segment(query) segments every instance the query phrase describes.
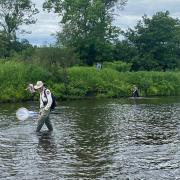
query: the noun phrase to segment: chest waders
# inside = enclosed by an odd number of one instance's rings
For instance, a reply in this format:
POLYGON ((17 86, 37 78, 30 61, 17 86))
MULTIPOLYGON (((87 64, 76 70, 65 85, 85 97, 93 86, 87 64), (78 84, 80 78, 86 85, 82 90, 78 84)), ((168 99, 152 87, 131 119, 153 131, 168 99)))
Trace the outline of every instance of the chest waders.
MULTIPOLYGON (((53 128, 50 120, 49 117, 51 110, 52 109, 46 110, 45 111, 43 107, 41 110, 40 108, 40 115, 38 119, 37 125, 36 132, 39 132, 43 126, 45 124, 47 127, 49 131, 53 131, 53 128)), ((45 107, 47 105, 48 101, 46 102, 44 102, 42 101, 45 107)), ((44 93, 45 95, 45 92, 44 93)), ((47 96, 46 97, 47 99, 47 96)))

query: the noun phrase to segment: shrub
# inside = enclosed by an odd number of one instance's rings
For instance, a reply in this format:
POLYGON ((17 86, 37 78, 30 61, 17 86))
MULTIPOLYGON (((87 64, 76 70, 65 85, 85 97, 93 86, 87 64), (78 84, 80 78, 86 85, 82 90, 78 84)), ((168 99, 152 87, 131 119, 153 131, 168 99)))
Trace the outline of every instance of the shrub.
MULTIPOLYGON (((180 95, 180 72, 147 72, 143 71, 139 72, 120 72, 112 68, 105 68, 98 70, 94 67, 73 67, 66 69, 66 73, 63 68, 58 68, 49 70, 39 66, 21 62, 15 61, 10 61, 0 60, 0 80, 1 84, 0 89, 0 101, 13 101, 28 100, 32 98, 32 97, 25 89, 28 83, 36 83, 36 81, 41 80, 45 82, 46 84, 52 91, 58 99, 70 98, 74 97, 79 98, 92 96, 95 97, 126 97, 131 96, 132 92, 132 88, 135 83, 140 90, 140 96, 173 96, 180 95)), ((38 94, 36 94, 35 99, 38 99, 38 94)))
POLYGON ((103 67, 106 68, 112 69, 117 71, 120 72, 126 72, 131 70, 131 68, 132 64, 123 62, 121 61, 115 61, 113 62, 104 62, 103 67))

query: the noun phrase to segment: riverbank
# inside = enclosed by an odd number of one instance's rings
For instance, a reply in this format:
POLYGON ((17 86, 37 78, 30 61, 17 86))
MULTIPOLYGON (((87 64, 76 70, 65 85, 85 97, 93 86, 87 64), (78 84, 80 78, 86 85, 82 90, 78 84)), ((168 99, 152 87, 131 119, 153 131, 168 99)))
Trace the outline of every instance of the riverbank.
POLYGON ((30 64, 21 62, 7 61, 0 61, 0 80, 1 84, 0 89, 0 102, 7 102, 26 101, 32 99, 38 99, 38 94, 32 95, 25 90, 28 83, 33 83, 35 84, 37 80, 43 80, 46 84, 52 91, 58 99, 78 99, 91 97, 102 98, 112 98, 127 97, 131 96, 132 88, 134 84, 138 86, 141 96, 180 96, 180 72, 119 72, 115 70, 110 68, 106 68, 99 70, 93 67, 73 67, 66 69, 57 68, 49 69, 35 65, 30 64))

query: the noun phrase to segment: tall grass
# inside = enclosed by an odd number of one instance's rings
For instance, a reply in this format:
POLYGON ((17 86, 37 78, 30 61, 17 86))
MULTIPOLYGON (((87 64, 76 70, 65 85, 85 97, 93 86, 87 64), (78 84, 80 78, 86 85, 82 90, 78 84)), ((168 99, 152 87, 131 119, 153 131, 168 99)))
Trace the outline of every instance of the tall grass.
POLYGON ((180 95, 180 72, 119 72, 115 70, 111 69, 107 69, 97 70, 95 68, 73 67, 68 70, 69 78, 69 94, 84 95, 92 94, 94 92, 96 96, 114 97, 118 97, 131 96, 132 90, 133 85, 137 85, 139 89, 142 96, 171 96, 180 95))
POLYGON ((31 97, 30 94, 24 89, 26 88, 28 83, 33 82, 35 82, 40 79, 44 80, 49 79, 51 79, 52 74, 44 69, 43 68, 32 65, 19 62, 9 61, 0 61, 0 83, 1 81, 0 90, 0 101, 9 101, 26 100, 30 98, 31 97))
MULTIPOLYGON (((21 62, 9 61, 2 61, 1 59, 0 64, 0 102, 13 101, 28 100, 32 97, 25 89, 28 83, 36 83, 36 81, 40 80, 44 81, 57 97, 57 98, 86 97, 90 96, 101 97, 126 97, 131 96, 132 92, 132 87, 134 84, 139 87, 141 96, 175 96, 180 95, 180 72, 119 72, 111 68, 105 68, 98 70, 93 67, 71 67, 66 70, 62 69, 58 69, 50 71, 43 67, 38 66, 21 62)), ((38 98, 38 93, 35 97, 38 98)))
POLYGON ((116 61, 112 62, 104 62, 103 64, 103 68, 113 69, 120 72, 126 72, 131 70, 131 68, 132 64, 123 62, 121 61, 116 61))

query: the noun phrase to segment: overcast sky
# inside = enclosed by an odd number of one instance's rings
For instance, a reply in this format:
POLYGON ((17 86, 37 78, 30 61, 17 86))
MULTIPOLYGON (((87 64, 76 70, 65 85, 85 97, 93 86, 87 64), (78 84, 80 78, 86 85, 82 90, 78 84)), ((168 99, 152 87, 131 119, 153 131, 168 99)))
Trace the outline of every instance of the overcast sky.
MULTIPOLYGON (((160 11, 166 11, 166 10, 170 11, 170 15, 175 18, 179 18, 180 20, 180 0, 128 0, 128 2, 123 11, 120 12, 119 15, 115 16, 115 19, 114 24, 123 29, 127 29, 129 27, 134 27, 138 20, 140 20, 143 15, 146 14, 149 16, 151 16, 157 12, 160 11)), ((37 45, 41 45, 50 44, 55 42, 55 38, 51 35, 57 32, 60 28, 59 21, 59 17, 53 13, 48 13, 41 10, 42 8, 42 4, 45 0, 32 0, 36 5, 40 12, 37 16, 37 20, 36 24, 25 27, 23 28, 29 31, 31 31, 31 34, 29 34, 21 35, 20 38, 25 38, 29 40, 31 44, 37 45)))

